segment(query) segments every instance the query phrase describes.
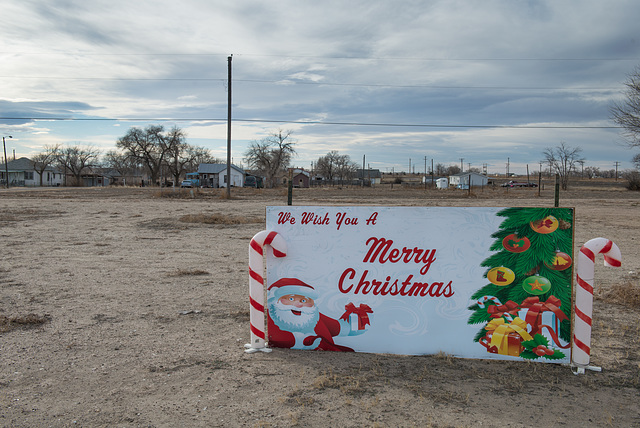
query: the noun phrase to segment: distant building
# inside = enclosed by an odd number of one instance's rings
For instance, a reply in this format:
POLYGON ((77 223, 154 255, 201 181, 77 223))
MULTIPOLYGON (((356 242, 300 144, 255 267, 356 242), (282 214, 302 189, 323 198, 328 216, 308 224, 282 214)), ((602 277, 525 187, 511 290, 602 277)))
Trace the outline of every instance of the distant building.
POLYGON ((202 187, 219 188, 226 188, 229 181, 230 181, 232 187, 243 187, 245 175, 245 171, 235 165, 231 165, 231 180, 228 180, 227 173, 227 164, 213 164, 203 163, 198 166, 198 176, 202 187))
POLYGON ((311 180, 311 174, 303 168, 290 168, 287 172, 279 176, 278 183, 285 187, 288 186, 288 182, 291 173, 292 186, 298 188, 309 188, 311 180))
POLYGON ((448 188, 448 179, 446 178, 439 178, 435 180, 437 189, 444 189, 448 188))
POLYGON ((488 182, 488 178, 484 175, 473 172, 465 172, 449 176, 449 185, 458 188, 463 188, 468 189, 470 184, 472 188, 473 187, 487 186, 488 182))
MULTIPOLYGON (((134 175, 123 176, 117 169, 94 167, 90 167, 85 169, 84 169, 80 177, 81 181, 81 186, 86 187, 104 187, 112 185, 140 185, 142 180, 141 176, 132 176, 134 175)), ((70 183, 74 178, 69 179, 68 175, 68 183, 70 183)))
POLYGON ((358 169, 356 172, 356 176, 358 180, 362 181, 363 179, 366 184, 377 185, 381 184, 382 174, 379 169, 358 169))
MULTIPOLYGON (((40 172, 36 168, 36 164, 31 160, 25 157, 6 162, 6 168, 4 164, 0 165, 0 183, 5 186, 7 182, 7 169, 8 171, 9 186, 25 186, 29 187, 40 186, 40 172)), ((42 173, 42 186, 61 186, 64 182, 64 174, 52 166, 47 166, 42 173)))

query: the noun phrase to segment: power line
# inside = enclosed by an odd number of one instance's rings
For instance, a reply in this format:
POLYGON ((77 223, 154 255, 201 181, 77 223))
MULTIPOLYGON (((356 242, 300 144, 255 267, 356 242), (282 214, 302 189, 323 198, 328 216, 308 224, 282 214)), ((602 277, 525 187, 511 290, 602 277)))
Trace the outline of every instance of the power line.
MULTIPOLYGON (((558 62, 565 61, 569 62, 608 61, 639 61, 640 57, 596 57, 592 58, 584 57, 565 58, 525 57, 503 58, 479 57, 463 57, 459 58, 441 57, 394 56, 379 56, 374 57, 368 56, 321 55, 264 54, 246 53, 233 55, 243 57, 301 58, 317 59, 358 60, 395 61, 401 60, 414 61, 471 62, 475 61, 496 62, 533 62, 537 61, 546 62, 558 62)), ((209 52, 193 53, 176 52, 158 53, 135 53, 112 52, 109 53, 99 52, 12 52, 2 51, 0 54, 11 55, 36 56, 43 56, 47 55, 54 56, 162 56, 192 56, 196 57, 201 56, 216 56, 225 57, 229 54, 223 53, 213 53, 209 52)))
MULTIPOLYGON (((425 128, 457 128, 506 129, 620 129, 624 128, 620 126, 597 126, 575 125, 477 125, 455 124, 413 124, 409 123, 357 122, 320 121, 302 120, 285 120, 263 119, 242 119, 234 118, 233 122, 260 123, 272 123, 295 124, 318 125, 357 126, 394 127, 425 128)), ((111 121, 134 122, 180 122, 184 121, 195 122, 226 122, 228 119, 220 118, 75 118, 53 117, 0 117, 0 120, 44 121, 111 121)))
POLYGON ((222 78, 135 78, 113 77, 80 77, 76 76, 72 77, 54 76, 0 76, 0 78, 14 79, 18 79, 61 80, 78 80, 115 81, 227 81, 222 78))
MULTIPOLYGON (((406 88, 413 89, 417 88, 432 89, 497 90, 535 90, 582 91, 613 90, 620 90, 620 87, 529 87, 507 86, 472 86, 450 85, 425 85, 421 84, 409 85, 362 83, 309 82, 292 80, 284 78, 279 80, 239 79, 234 79, 235 82, 260 83, 291 85, 325 86, 346 87, 367 87, 390 88, 406 88)), ((227 80, 223 78, 135 78, 113 77, 84 77, 36 76, 0 76, 0 78, 7 79, 18 79, 61 80, 65 81, 70 80, 103 81, 201 81, 206 82, 210 81, 223 82, 227 80)))

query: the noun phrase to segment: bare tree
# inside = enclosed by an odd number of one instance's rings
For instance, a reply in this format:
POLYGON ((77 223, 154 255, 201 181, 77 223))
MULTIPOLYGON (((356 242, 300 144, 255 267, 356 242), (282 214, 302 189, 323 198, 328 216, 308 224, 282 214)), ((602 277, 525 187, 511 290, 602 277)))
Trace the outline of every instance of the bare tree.
POLYGON ((95 165, 97 163, 99 156, 99 150, 90 146, 82 147, 77 145, 75 146, 67 147, 60 149, 56 152, 56 162, 65 169, 65 177, 68 170, 74 177, 75 181, 74 185, 81 186, 82 184, 81 177, 83 172, 88 168, 95 165))
POLYGON ((319 158, 316 164, 316 171, 320 174, 329 182, 333 183, 337 178, 342 182, 345 180, 351 180, 356 174, 358 166, 350 159, 349 155, 340 155, 339 152, 334 150, 319 158))
MULTIPOLYGON (((358 166, 350 159, 349 155, 340 155, 337 160, 337 174, 341 181, 347 180, 349 181, 353 179, 357 172, 358 166)), ((365 170, 363 167, 363 174, 365 170)), ((363 175, 363 179, 365 178, 363 175)))
POLYGON ((447 167, 444 165, 440 163, 437 163, 434 168, 435 172, 436 175, 440 176, 447 175, 447 167))
POLYGON ((616 170, 614 169, 611 169, 607 170, 601 170, 601 172, 600 173, 602 178, 616 178, 616 170))
POLYGON ((227 161, 214 157, 210 150, 200 146, 191 146, 195 152, 192 162, 186 167, 190 170, 193 171, 197 170, 199 165, 203 163, 214 164, 223 164, 227 161))
POLYGON ((623 128, 623 135, 630 147, 640 147, 640 67, 637 67, 628 77, 624 85, 626 86, 625 95, 625 100, 621 102, 615 102, 611 109, 611 119, 623 128))
POLYGON ((587 178, 591 179, 600 176, 600 167, 589 166, 584 168, 584 172, 587 177, 587 178))
POLYGON ((458 174, 462 172, 461 168, 459 166, 455 165, 451 165, 447 167, 445 171, 445 175, 449 175, 449 176, 458 174))
POLYGON ((560 183, 563 190, 567 190, 570 174, 575 170, 576 164, 584 160, 585 159, 580 156, 582 149, 578 147, 572 147, 568 146, 562 141, 560 145, 553 148, 546 148, 543 153, 544 159, 560 177, 560 183))
POLYGON ((103 158, 102 164, 106 167, 115 170, 122 175, 127 175, 131 173, 137 166, 136 159, 131 157, 126 154, 113 150, 106 152, 103 158))
POLYGON ((165 161, 167 165, 169 172, 173 178, 174 185, 176 185, 180 179, 180 177, 185 171, 185 167, 192 162, 195 155, 186 142, 186 134, 180 129, 174 126, 165 136, 164 143, 166 146, 166 156, 165 161))
POLYGON ((330 151, 326 155, 319 158, 316 163, 316 171, 321 175, 329 182, 333 182, 333 181, 337 174, 338 165, 340 156, 338 151, 330 151))
POLYGON ((278 182, 278 175, 286 171, 295 152, 294 146, 295 142, 292 138, 292 131, 285 131, 279 130, 259 141, 252 141, 249 146, 245 154, 245 159, 250 168, 254 169, 265 175, 270 187, 276 187, 278 182))
POLYGON ((162 169, 165 158, 169 149, 168 142, 168 137, 164 133, 164 127, 157 125, 150 125, 144 130, 134 127, 130 128, 126 135, 119 139, 116 144, 118 148, 123 149, 126 155, 134 159, 145 166, 149 172, 152 183, 157 181, 162 169))
POLYGON ((123 184, 136 184, 136 177, 141 176, 141 165, 137 159, 126 154, 114 150, 110 150, 105 154, 102 161, 102 165, 118 172, 123 179, 123 184))
POLYGON ((40 178, 39 181, 41 188, 43 185, 43 179, 44 173, 47 168, 55 163, 57 158, 57 154, 60 148, 59 144, 52 146, 45 146, 43 151, 33 156, 31 160, 33 161, 35 170, 38 174, 40 178))

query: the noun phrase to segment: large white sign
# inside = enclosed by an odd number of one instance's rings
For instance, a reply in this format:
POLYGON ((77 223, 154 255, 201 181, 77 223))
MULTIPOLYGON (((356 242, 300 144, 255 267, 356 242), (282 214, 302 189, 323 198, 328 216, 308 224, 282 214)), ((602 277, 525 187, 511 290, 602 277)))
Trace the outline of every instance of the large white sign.
POLYGON ((572 209, 508 208, 340 207, 288 207, 267 207, 267 229, 278 233, 285 239, 288 248, 286 258, 267 257, 268 345, 292 348, 408 354, 432 354, 443 352, 461 357, 547 360, 569 362, 568 341, 570 328, 566 315, 570 314, 571 294, 572 209), (561 246, 567 259, 557 257, 561 246))

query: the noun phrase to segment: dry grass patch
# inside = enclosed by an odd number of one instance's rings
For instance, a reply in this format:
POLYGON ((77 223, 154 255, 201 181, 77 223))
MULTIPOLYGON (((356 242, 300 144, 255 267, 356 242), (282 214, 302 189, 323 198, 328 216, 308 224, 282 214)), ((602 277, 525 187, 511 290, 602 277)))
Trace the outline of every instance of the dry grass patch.
POLYGON ((207 195, 198 188, 165 188, 160 190, 156 190, 153 194, 154 197, 159 198, 182 199, 188 199, 203 198, 207 195))
POLYGON ((203 224, 226 225, 251 224, 261 223, 263 220, 256 217, 242 217, 217 214, 202 214, 191 214, 180 217, 180 222, 203 224))
POLYGON ((363 376, 357 376, 345 374, 336 374, 331 370, 323 372, 313 380, 314 389, 323 390, 328 388, 340 390, 343 393, 357 395, 364 393, 365 391, 366 378, 363 376))
POLYGON ((0 315, 0 333, 4 333, 22 327, 32 327, 43 324, 50 321, 50 315, 45 315, 43 316, 35 314, 30 314, 23 316, 17 316, 9 317, 0 315))
POLYGON ((168 276, 172 277, 191 276, 200 276, 209 275, 211 274, 207 271, 198 269, 177 269, 177 270, 168 274, 168 276))
POLYGON ((612 303, 620 304, 636 308, 640 308, 640 286, 631 282, 627 282, 625 283, 613 285, 610 289, 605 291, 601 290, 597 297, 605 301, 612 303))

